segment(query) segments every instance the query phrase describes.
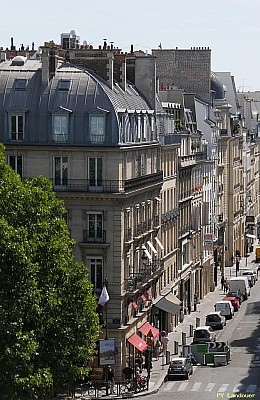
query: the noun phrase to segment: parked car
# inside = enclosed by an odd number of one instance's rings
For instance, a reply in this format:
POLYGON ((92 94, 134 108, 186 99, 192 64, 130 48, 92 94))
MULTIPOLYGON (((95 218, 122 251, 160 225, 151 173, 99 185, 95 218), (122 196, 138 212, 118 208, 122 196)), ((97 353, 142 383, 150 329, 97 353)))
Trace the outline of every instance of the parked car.
POLYGON ((205 325, 208 326, 212 327, 211 328, 216 330, 221 329, 226 325, 226 320, 224 316, 218 311, 214 312, 210 312, 206 317, 206 321, 205 325))
POLYGON ((234 296, 228 296, 226 297, 222 300, 227 301, 231 301, 232 304, 235 312, 238 311, 240 306, 239 299, 234 296))
POLYGON ((243 301, 248 299, 248 298, 250 295, 250 288, 248 280, 249 279, 245 276, 241 276, 237 277, 231 277, 229 281, 230 289, 228 290, 233 291, 240 291, 243 297, 243 301))
POLYGON ((242 303, 243 299, 243 297, 240 291, 229 291, 226 296, 227 297, 236 297, 239 301, 240 305, 242 303))
POLYGON ((167 377, 169 380, 169 378, 181 376, 185 378, 185 379, 189 379, 189 377, 193 372, 193 367, 190 358, 180 357, 176 357, 171 360, 171 361, 169 365, 167 377))
POLYGON ((197 327, 194 331, 193 339, 193 343, 204 343, 209 342, 216 341, 216 334, 211 326, 202 326, 201 327, 197 327))
POLYGON ((257 276, 257 275, 254 271, 250 270, 248 271, 244 271, 242 272, 242 276, 247 276, 249 280, 249 283, 251 287, 255 284, 257 276))
POLYGON ((215 306, 215 311, 220 311, 223 316, 225 316, 226 319, 232 319, 234 314, 234 308, 231 302, 229 301, 222 300, 216 302, 214 308, 215 306))

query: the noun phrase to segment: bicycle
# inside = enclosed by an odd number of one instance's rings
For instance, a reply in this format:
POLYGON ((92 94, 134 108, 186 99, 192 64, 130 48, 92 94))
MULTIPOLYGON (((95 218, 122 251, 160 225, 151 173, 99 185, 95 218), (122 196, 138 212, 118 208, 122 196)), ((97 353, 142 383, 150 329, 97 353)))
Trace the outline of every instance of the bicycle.
POLYGON ((82 397, 81 398, 85 396, 91 397, 95 397, 96 393, 96 389, 94 385, 93 385, 91 381, 88 381, 88 382, 80 384, 79 386, 75 388, 75 395, 78 394, 82 397))

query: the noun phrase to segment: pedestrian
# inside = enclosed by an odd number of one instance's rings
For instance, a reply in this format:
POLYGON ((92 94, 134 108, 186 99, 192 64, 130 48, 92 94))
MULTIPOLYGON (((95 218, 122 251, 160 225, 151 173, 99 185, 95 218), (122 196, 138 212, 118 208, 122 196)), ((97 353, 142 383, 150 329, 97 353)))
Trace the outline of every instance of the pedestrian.
POLYGON ((226 291, 229 292, 230 288, 230 284, 228 280, 226 280, 226 291))
POLYGON ((164 334, 166 335, 161 338, 163 352, 165 355, 168 347, 169 339, 167 333, 164 334))
POLYGON ((224 288, 224 284, 225 280, 224 275, 222 275, 221 280, 221 287, 222 291, 224 288))
POLYGON ((114 386, 115 382, 114 373, 114 369, 111 368, 111 366, 108 366, 108 370, 107 375, 108 386, 110 389, 110 394, 114 394, 114 386))
POLYGON ((188 306, 188 313, 191 314, 191 304, 189 301, 188 306))
POLYGON ((228 292, 227 291, 227 278, 225 278, 224 281, 223 290, 224 288, 224 293, 228 292))
POLYGON ((159 356, 160 356, 162 350, 162 346, 160 340, 158 339, 155 344, 154 350, 154 354, 157 360, 159 360, 159 356))

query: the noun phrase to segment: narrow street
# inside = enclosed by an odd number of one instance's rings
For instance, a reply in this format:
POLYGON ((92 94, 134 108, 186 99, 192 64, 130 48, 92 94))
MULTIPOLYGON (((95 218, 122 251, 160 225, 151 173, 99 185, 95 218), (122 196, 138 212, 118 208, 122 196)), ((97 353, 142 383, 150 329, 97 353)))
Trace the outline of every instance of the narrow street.
POLYGON ((219 332, 218 341, 228 341, 231 348, 231 361, 229 365, 220 367, 209 366, 199 366, 194 368, 194 373, 188 381, 179 379, 165 382, 157 393, 150 396, 146 396, 146 399, 175 399, 180 399, 187 400, 191 398, 194 400, 209 400, 219 398, 249 398, 260 399, 260 322, 259 318, 260 306, 259 294, 260 286, 260 280, 258 280, 251 291, 251 295, 248 300, 242 303, 239 311, 237 312, 232 320, 228 321, 226 326, 223 330, 219 332))

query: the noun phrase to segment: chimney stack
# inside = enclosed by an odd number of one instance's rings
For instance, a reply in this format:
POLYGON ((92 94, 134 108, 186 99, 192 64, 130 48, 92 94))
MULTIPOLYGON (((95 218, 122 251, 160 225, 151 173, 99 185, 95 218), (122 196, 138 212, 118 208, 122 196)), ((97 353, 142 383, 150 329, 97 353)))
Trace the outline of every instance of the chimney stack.
POLYGON ((13 37, 11 37, 11 50, 15 50, 15 46, 13 44, 13 37))
POLYGON ((57 49, 43 46, 41 48, 42 52, 41 56, 42 62, 42 83, 46 85, 48 85, 50 81, 55 74, 56 68, 57 70, 57 65, 58 61, 57 60, 56 50, 57 49))

